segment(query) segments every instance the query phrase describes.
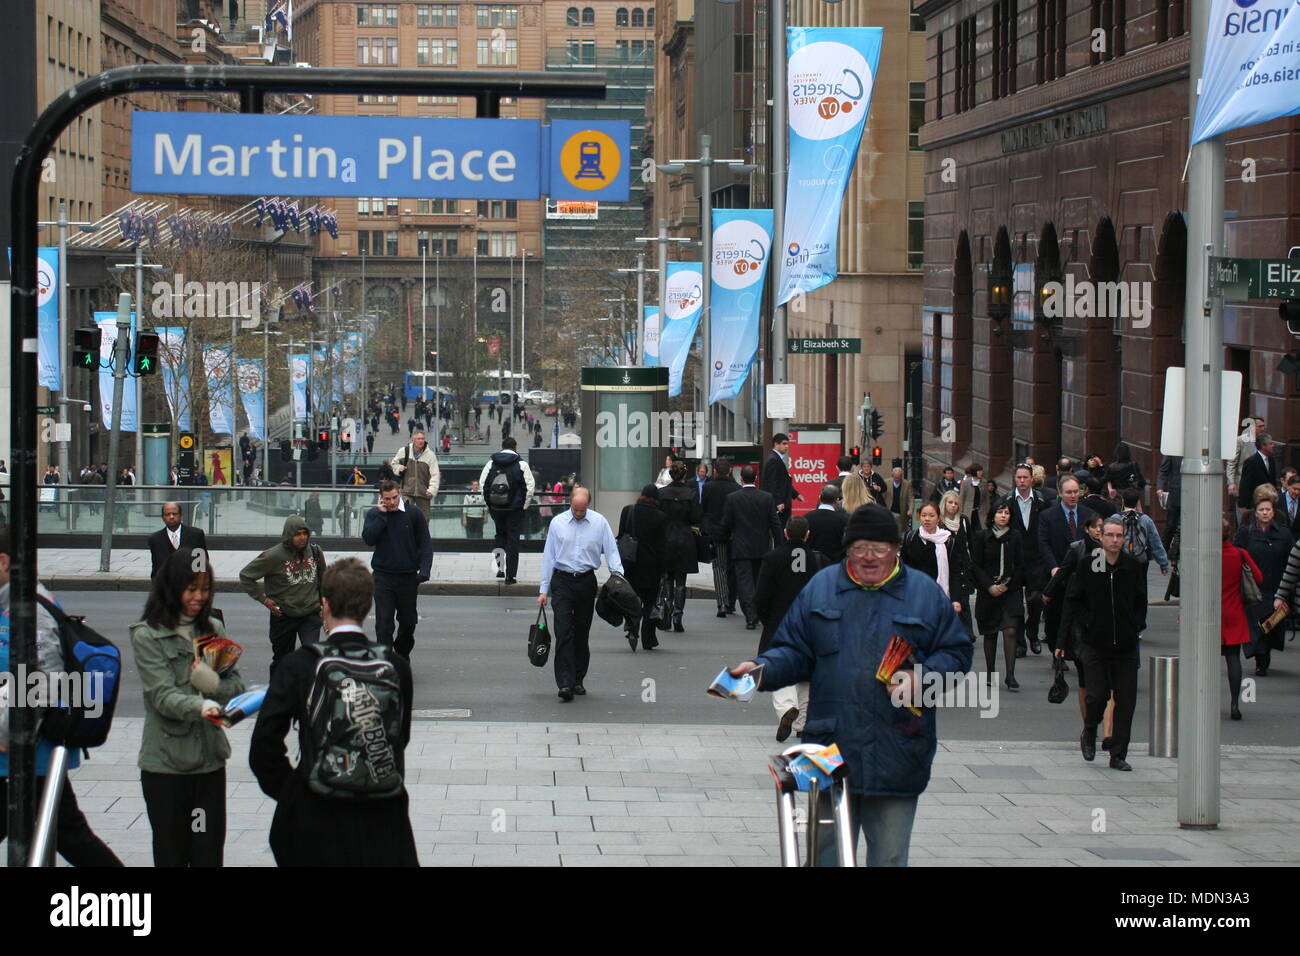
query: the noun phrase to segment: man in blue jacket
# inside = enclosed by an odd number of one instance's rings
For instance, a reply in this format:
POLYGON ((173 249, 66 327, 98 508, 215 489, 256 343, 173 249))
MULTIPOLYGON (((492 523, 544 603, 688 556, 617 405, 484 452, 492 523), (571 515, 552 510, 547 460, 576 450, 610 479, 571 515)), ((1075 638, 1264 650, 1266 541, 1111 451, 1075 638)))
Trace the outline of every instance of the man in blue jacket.
MULTIPOLYGON (((906 866, 918 796, 928 784, 937 742, 935 710, 926 707, 919 718, 893 700, 913 700, 914 665, 942 675, 965 673, 972 661, 972 644, 946 596, 934 580, 899 563, 901 538, 893 515, 880 505, 866 504, 853 513, 844 533, 845 561, 819 572, 800 592, 767 651, 731 670, 734 677, 763 665, 760 689, 770 690, 810 681, 808 714, 802 737, 806 743, 837 744, 849 769, 850 814, 855 848, 859 829, 867 836, 869 866, 906 866), (877 671, 892 636, 909 641, 914 652, 895 677, 899 690, 876 679, 877 671)), ((832 832, 820 850, 825 865, 837 864, 832 832)))

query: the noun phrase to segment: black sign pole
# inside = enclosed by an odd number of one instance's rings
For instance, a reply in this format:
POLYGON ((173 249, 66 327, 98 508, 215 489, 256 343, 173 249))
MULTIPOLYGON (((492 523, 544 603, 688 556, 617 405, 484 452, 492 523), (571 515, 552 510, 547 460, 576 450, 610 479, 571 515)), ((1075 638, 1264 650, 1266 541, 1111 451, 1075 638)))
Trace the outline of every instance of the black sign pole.
MULTIPOLYGON (((113 96, 150 91, 237 92, 244 112, 256 112, 265 93, 379 93, 391 95, 458 95, 475 97, 480 115, 492 112, 502 96, 525 98, 605 99, 607 78, 600 72, 577 75, 540 72, 426 70, 228 66, 150 65, 119 67, 82 81, 56 98, 40 115, 18 151, 11 186, 12 284, 11 291, 11 357, 12 361, 10 539, 11 580, 10 599, 10 672, 37 666, 35 617, 37 572, 37 422, 35 414, 37 375, 37 230, 41 165, 58 138, 78 116, 113 96)), ((10 704, 8 816, 8 862, 12 868, 26 865, 36 812, 36 711, 24 706, 21 693, 10 704)))

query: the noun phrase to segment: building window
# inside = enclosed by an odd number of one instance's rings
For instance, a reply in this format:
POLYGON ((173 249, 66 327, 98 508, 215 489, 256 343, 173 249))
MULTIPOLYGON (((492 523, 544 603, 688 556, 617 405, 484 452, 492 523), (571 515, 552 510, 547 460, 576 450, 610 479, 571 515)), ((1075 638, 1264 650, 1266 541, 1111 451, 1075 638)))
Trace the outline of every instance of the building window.
POLYGON ((1183 35, 1187 30, 1184 0, 1159 0, 1156 15, 1157 39, 1160 42, 1183 35))
POLYGON ((958 22, 958 38, 956 54, 956 90, 957 97, 956 109, 958 113, 975 107, 975 69, 976 63, 975 16, 970 16, 958 22))
POLYGON ((926 26, 924 18, 914 13, 910 15, 910 30, 914 32, 925 32, 926 26))
POLYGON ((1090 38, 1089 43, 1090 63, 1094 65, 1124 55, 1126 21, 1125 0, 1092 0, 1090 11, 1090 38))
POLYGON ((453 38, 434 38, 417 38, 417 65, 458 65, 458 40, 453 38))
POLYGON ((416 8, 416 25, 423 27, 453 27, 458 25, 458 6, 450 4, 418 4, 416 8))
POLYGON ((477 214, 480 218, 503 219, 516 219, 518 215, 517 211, 518 203, 514 200, 479 200, 477 204, 477 214))
POLYGON ((430 239, 428 231, 422 231, 417 233, 417 255, 421 257, 427 256, 430 250, 429 246, 430 239))
POLYGON ((943 37, 943 33, 940 29, 935 35, 936 45, 936 83, 935 120, 941 119, 943 115, 943 94, 945 75, 945 55, 943 37))
POLYGON ((650 46, 650 41, 632 40, 631 45, 632 60, 638 60, 644 57, 650 46))
POLYGON ((993 54, 994 63, 993 86, 993 96, 996 99, 1016 93, 1017 37, 1017 21, 1016 0, 997 0, 993 9, 993 27, 994 31, 993 54))
POLYGON ((594 65, 596 61, 595 41, 586 40, 582 41, 574 40, 567 40, 566 47, 569 65, 594 65))
POLYGON ((399 200, 395 197, 387 199, 386 208, 386 214, 389 216, 395 216, 398 214, 399 206, 399 200))
POLYGON ((627 27, 629 24, 629 14, 627 8, 618 8, 616 11, 616 27, 627 27))
POLYGON ((368 215, 370 210, 370 201, 369 197, 359 197, 357 200, 357 215, 360 216, 368 215))
POLYGON ((1066 17, 1065 0, 1038 0, 1037 23, 1037 82, 1042 83, 1049 82, 1065 74, 1065 27, 1066 17))
POLYGON ((363 104, 395 105, 397 102, 397 96, 361 94, 357 96, 357 102, 363 104))
POLYGON ((645 24, 644 8, 633 8, 631 14, 631 25, 635 28, 643 28, 645 24))
POLYGON ((398 4, 357 4, 357 26, 398 26, 398 4))
POLYGON ((389 231, 385 233, 385 254, 389 256, 398 256, 398 231, 389 231))
POLYGON ((517 26, 518 7, 513 5, 500 5, 484 6, 476 7, 476 23, 479 28, 500 27, 513 28, 517 26))
POLYGON ((583 26, 594 26, 595 18, 594 9, 590 7, 583 8, 581 18, 583 26))
POLYGON ((923 245, 924 241, 924 202, 908 201, 907 246, 908 269, 923 269, 924 255, 923 245))
POLYGON ((385 64, 394 66, 398 65, 398 39, 395 37, 390 37, 386 39, 386 48, 387 56, 385 60, 385 64))
POLYGON ((357 37, 357 64, 374 66, 383 65, 398 66, 398 41, 396 37, 383 38, 379 37, 364 38, 357 37))
POLYGON ((477 65, 518 65, 518 43, 517 39, 483 38, 477 38, 477 65))
POLYGON ((924 124, 925 102, 925 82, 909 82, 909 149, 919 149, 919 129, 924 124))
POLYGON ((459 98, 452 96, 417 96, 417 103, 420 105, 456 105, 459 98))
POLYGON ((566 25, 571 26, 579 26, 579 12, 577 7, 569 7, 566 12, 566 25))
POLYGON ((358 253, 362 255, 368 255, 370 247, 369 238, 369 232, 363 230, 358 232, 358 253))
POLYGON ((654 20, 655 16, 655 7, 646 8, 646 26, 649 28, 653 28, 655 24, 654 20))
POLYGON ((489 254, 489 232, 478 231, 476 239, 476 254, 485 256, 489 254))

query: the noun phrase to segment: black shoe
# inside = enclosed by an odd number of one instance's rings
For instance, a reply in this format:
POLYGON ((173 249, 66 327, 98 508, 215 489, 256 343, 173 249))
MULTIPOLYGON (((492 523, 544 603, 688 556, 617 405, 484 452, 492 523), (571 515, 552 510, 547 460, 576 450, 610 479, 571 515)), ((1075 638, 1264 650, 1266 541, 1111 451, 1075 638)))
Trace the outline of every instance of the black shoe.
POLYGON ((783 742, 790 737, 793 725, 799 715, 799 711, 797 707, 788 709, 781 717, 776 734, 776 741, 783 742))
POLYGON ((747 622, 745 626, 747 630, 753 630, 757 629, 757 624, 752 622, 747 622))
POLYGON ((496 572, 496 578, 501 579, 505 578, 505 572, 500 570, 496 572))
POLYGON ((1230 716, 1232 720, 1242 720, 1242 714, 1238 705, 1234 703, 1231 708, 1231 712, 1230 716))
POLYGON ((1036 639, 1030 639, 1030 649, 1033 654, 1037 655, 1041 654, 1042 648, 1042 644, 1040 640, 1036 639))
POLYGON ((683 633, 685 629, 682 623, 681 615, 675 615, 673 619, 673 632, 683 633))
POLYGON ((566 702, 571 702, 574 697, 574 689, 566 687, 559 689, 558 694, 561 701, 566 702))
POLYGON ((724 618, 727 616, 727 612, 724 610, 719 610, 716 615, 719 618, 724 618))
POLYGON ((1268 676, 1268 667, 1261 667, 1257 666, 1255 673, 1255 676, 1263 677, 1268 676))
POLYGON ((577 684, 573 689, 574 694, 581 696, 585 696, 587 692, 582 684, 577 684))
POLYGON ((637 649, 638 635, 632 632, 625 632, 625 637, 627 640, 632 651, 635 653, 637 649))
POLYGON ((1123 758, 1112 755, 1109 762, 1110 769, 1119 771, 1133 771, 1131 765, 1123 758))
POLYGON ((1100 746, 1103 751, 1109 752, 1113 744, 1113 737, 1107 736, 1102 739, 1100 746))
POLYGON ((504 583, 507 585, 513 585, 517 583, 517 578, 506 578, 504 583))
POLYGON ((1005 684, 1010 691, 1018 691, 1020 687, 1014 676, 1010 676, 1005 679, 1005 684))
POLYGON ((1027 652, 1025 647, 1017 647, 1016 656, 1017 659, 1023 658, 1027 656, 1027 652))
POLYGON ((1089 734, 1086 730, 1081 734, 1080 741, 1082 754, 1085 760, 1090 762, 1094 760, 1096 755, 1096 746, 1095 733, 1089 734))

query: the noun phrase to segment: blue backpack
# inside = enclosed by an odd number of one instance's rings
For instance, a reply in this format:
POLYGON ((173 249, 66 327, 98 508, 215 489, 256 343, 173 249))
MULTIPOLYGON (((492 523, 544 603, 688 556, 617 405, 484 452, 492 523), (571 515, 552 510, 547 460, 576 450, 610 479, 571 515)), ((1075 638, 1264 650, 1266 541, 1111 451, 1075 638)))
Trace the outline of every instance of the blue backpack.
POLYGON ((69 677, 69 686, 79 691, 78 700, 52 705, 43 716, 40 733, 48 740, 75 750, 99 746, 105 742, 110 730, 120 685, 122 666, 121 653, 113 643, 86 625, 83 617, 67 615, 57 604, 38 594, 36 599, 54 618, 57 623, 64 668, 69 677))

